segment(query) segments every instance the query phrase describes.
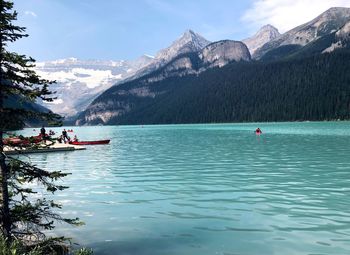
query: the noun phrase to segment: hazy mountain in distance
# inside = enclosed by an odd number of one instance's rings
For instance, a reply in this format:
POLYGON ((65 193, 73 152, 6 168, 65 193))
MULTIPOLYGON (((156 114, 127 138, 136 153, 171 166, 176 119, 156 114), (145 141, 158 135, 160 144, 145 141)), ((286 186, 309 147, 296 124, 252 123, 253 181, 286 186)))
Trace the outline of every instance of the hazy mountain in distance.
POLYGON ((85 109, 97 95, 123 79, 132 75, 138 70, 149 64, 153 58, 145 55, 133 61, 128 61, 82 60, 72 58, 43 62, 38 62, 35 69, 41 77, 50 80, 55 80, 58 82, 50 86, 50 91, 56 91, 56 95, 57 99, 53 102, 49 103, 41 103, 54 112, 66 116, 71 116, 85 109))
POLYGON ((275 39, 280 36, 278 29, 273 26, 268 24, 260 28, 257 33, 253 36, 243 40, 242 42, 246 44, 249 50, 251 55, 253 55, 257 49, 261 47, 268 42, 275 39))

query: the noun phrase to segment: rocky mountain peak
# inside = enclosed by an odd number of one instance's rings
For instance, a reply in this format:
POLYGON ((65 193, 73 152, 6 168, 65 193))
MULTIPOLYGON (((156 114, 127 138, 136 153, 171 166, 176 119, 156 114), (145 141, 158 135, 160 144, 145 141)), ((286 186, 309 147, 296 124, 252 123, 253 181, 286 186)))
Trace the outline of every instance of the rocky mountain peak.
POLYGON ((249 61, 251 58, 249 51, 246 45, 239 41, 225 40, 215 42, 208 45, 203 49, 199 55, 200 58, 206 66, 212 67, 217 66, 221 67, 233 61, 249 61))
POLYGON ((156 55, 151 61, 150 64, 141 69, 133 76, 129 80, 135 79, 156 70, 161 67, 165 66, 167 64, 172 60, 178 56, 187 53, 193 52, 197 52, 201 50, 206 46, 212 42, 207 40, 202 36, 192 30, 188 29, 176 40, 168 47, 159 51, 156 55))
POLYGON ((277 28, 269 24, 268 24, 266 25, 265 25, 259 29, 257 33, 256 32, 255 36, 263 35, 264 34, 268 34, 271 38, 275 38, 280 35, 280 34, 277 28))
POLYGON ((303 46, 311 42, 320 37, 331 33, 341 28, 350 18, 350 8, 340 7, 332 7, 314 19, 309 22, 295 28, 283 34, 284 40, 281 45, 295 44, 303 46))
MULTIPOLYGON (((340 7, 332 7, 324 12, 314 19, 307 23, 301 26, 296 28, 297 29, 301 27, 303 28, 307 28, 312 27, 317 32, 317 36, 329 33, 340 28, 341 27, 350 19, 350 8, 340 7)), ((292 31, 296 29, 291 30, 292 31)))
POLYGON ((162 62, 166 62, 170 60, 176 56, 181 54, 191 52, 195 52, 200 50, 210 43, 210 42, 200 35, 189 29, 185 31, 181 37, 172 43, 169 47, 162 50, 158 52, 155 58, 157 60, 162 62))
POLYGON ((183 44, 190 43, 191 43, 199 50, 203 48, 210 43, 210 42, 205 39, 204 37, 190 29, 189 29, 185 31, 181 37, 177 40, 174 42, 181 43, 185 43, 183 44))
POLYGON ((332 7, 312 20, 308 22, 290 30, 286 32, 282 35, 272 40, 256 50, 254 53, 253 58, 258 59, 260 58, 269 51, 283 46, 294 45, 300 46, 302 47, 318 39, 323 36, 330 34, 338 30, 346 24, 350 19, 350 8, 340 7, 332 7))
POLYGON ((190 38, 198 36, 201 36, 197 34, 193 31, 194 30, 188 29, 186 30, 185 31, 182 36, 182 37, 186 37, 190 38))
POLYGON ((253 36, 249 38, 243 40, 243 41, 247 46, 251 54, 253 54, 257 49, 261 47, 266 43, 280 36, 280 34, 278 31, 278 29, 273 26, 269 24, 267 24, 260 28, 257 33, 253 36))

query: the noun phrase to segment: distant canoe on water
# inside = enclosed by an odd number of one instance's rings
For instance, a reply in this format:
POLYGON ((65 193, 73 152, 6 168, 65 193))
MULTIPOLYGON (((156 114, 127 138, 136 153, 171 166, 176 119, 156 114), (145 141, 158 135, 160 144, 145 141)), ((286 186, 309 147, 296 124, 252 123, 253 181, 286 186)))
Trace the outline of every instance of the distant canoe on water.
POLYGON ((257 135, 261 135, 262 133, 262 132, 260 128, 257 128, 255 131, 256 136, 257 135))
POLYGON ((69 142, 69 144, 76 145, 96 145, 109 144, 110 140, 99 140, 95 141, 73 141, 69 142))

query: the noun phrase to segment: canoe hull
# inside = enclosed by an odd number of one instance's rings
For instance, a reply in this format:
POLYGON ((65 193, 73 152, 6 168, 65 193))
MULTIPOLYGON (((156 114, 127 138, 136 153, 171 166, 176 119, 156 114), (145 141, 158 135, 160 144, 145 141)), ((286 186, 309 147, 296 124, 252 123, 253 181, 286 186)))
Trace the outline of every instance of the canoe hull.
POLYGON ((96 145, 109 144, 110 140, 99 140, 95 141, 75 141, 69 142, 70 144, 75 145, 96 145))

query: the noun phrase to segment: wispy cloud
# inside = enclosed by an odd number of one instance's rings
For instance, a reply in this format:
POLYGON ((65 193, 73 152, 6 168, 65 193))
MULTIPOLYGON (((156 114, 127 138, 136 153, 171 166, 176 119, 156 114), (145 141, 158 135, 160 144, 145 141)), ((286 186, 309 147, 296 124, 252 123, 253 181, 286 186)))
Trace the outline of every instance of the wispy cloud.
POLYGON ((29 15, 33 17, 37 17, 37 14, 35 12, 27 10, 26 12, 25 10, 25 15, 29 15))
POLYGON ((255 0, 253 3, 251 8, 246 11, 242 18, 242 22, 247 22, 252 29, 256 29, 266 24, 270 24, 278 28, 282 33, 301 24, 306 23, 331 7, 350 7, 350 0, 276 0, 255 0))

